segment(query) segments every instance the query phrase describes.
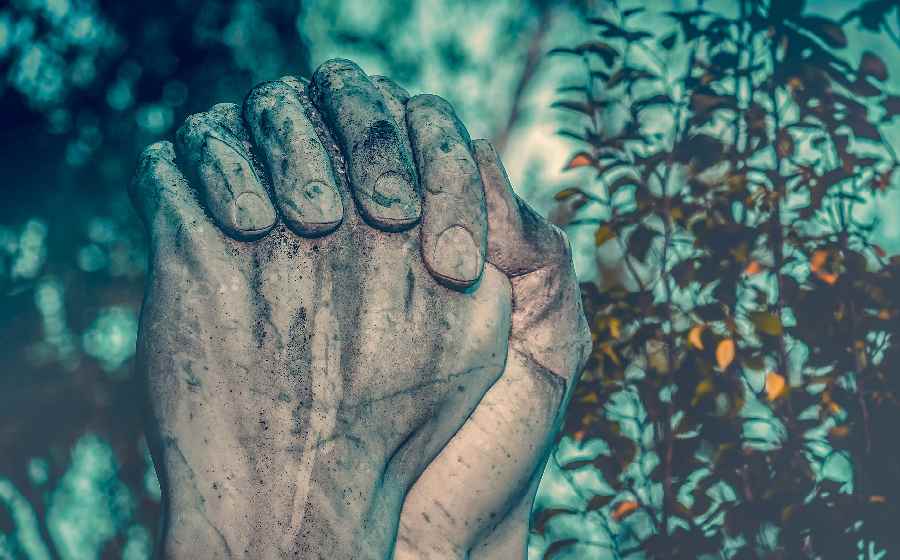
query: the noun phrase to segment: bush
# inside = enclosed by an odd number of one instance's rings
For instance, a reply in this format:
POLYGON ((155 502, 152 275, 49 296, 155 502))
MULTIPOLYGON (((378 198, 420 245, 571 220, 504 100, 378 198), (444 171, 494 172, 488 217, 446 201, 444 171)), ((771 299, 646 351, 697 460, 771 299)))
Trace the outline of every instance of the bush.
POLYGON ((593 359, 574 395, 564 435, 598 452, 559 467, 578 489, 575 476, 587 469, 598 472, 608 491, 584 495, 584 511, 553 509, 535 512, 534 531, 545 532, 568 515, 597 516, 605 534, 560 540, 549 547, 544 558, 560 557, 584 545, 609 549, 614 558, 869 558, 900 550, 893 522, 900 517, 900 458, 892 431, 900 424, 898 369, 900 362, 900 257, 889 257, 872 241, 873 223, 860 219, 860 209, 886 190, 899 173, 897 156, 878 128, 900 113, 900 97, 881 91, 889 67, 879 55, 866 51, 857 64, 841 55, 848 42, 843 27, 856 19, 868 30, 882 29, 900 10, 893 2, 868 1, 839 21, 804 12, 801 2, 741 0, 732 13, 699 8, 665 13, 673 24, 658 34, 638 26, 652 17, 638 8, 589 19, 598 39, 552 53, 583 58, 588 78, 584 85, 562 88, 556 107, 579 114, 584 129, 560 131, 580 145, 566 166, 596 175, 583 187, 565 189, 556 195, 575 225, 595 226, 598 253, 622 265, 602 271, 600 282, 583 284, 586 307, 595 337, 593 359))

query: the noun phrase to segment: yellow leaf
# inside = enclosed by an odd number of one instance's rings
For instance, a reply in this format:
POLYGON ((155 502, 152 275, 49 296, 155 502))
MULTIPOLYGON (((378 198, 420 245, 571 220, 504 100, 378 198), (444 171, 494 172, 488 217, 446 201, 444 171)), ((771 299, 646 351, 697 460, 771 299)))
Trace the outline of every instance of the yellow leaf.
POLYGON ((554 199, 558 201, 565 200, 579 194, 583 194, 582 190, 578 188, 567 188, 558 192, 554 195, 554 199))
POLYGON ((703 329, 705 328, 704 325, 696 325, 691 328, 688 334, 688 340, 691 345, 692 346, 699 350, 703 350, 704 348, 701 336, 703 329))
POLYGON ((586 395, 580 399, 580 403, 593 404, 600 402, 598 396, 596 392, 591 392, 586 395))
POLYGON ((601 344, 601 351, 605 354, 617 365, 621 365, 621 361, 619 357, 615 351, 610 344, 601 344))
POLYGON ((611 515, 614 520, 619 521, 631 514, 639 508, 639 506, 637 502, 629 500, 630 501, 624 501, 619 503, 614 510, 611 515))
POLYGON ((595 233, 595 243, 597 247, 603 244, 607 241, 616 237, 616 234, 609 225, 603 225, 598 228, 595 233))
POLYGON ((593 160, 590 155, 585 152, 580 152, 572 157, 572 158, 565 167, 564 169, 571 169, 585 166, 589 166, 593 164, 593 160))
POLYGON ((735 355, 735 342, 731 339, 723 339, 718 345, 716 349, 716 358, 719 368, 724 370, 733 362, 735 355))
POLYGON ((784 394, 786 387, 786 382, 783 376, 774 372, 769 372, 766 377, 765 390, 768 399, 772 401, 776 400, 784 394))
POLYGON ((712 392, 714 388, 714 386, 711 380, 706 379, 700 382, 697 386, 695 390, 695 394, 692 400, 692 406, 696 405, 700 400, 704 396, 712 392))
POLYGON ((783 332, 783 327, 779 318, 776 314, 769 312, 752 312, 749 317, 753 323, 760 332, 773 336, 780 336, 783 332))
POLYGON ((609 328, 611 336, 616 339, 619 339, 621 335, 621 321, 617 318, 611 318, 609 322, 609 328))

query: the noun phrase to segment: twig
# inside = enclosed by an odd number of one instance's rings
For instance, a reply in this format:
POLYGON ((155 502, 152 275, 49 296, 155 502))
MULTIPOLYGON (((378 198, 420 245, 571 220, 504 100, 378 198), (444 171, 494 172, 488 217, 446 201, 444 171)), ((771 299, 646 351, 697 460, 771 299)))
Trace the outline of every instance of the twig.
POLYGON ((510 109, 504 125, 497 133, 493 135, 495 139, 494 144, 498 153, 504 153, 512 131, 521 117, 522 111, 521 107, 524 94, 533 78, 543 57, 543 52, 542 48, 543 40, 549 29, 553 14, 549 2, 541 9, 537 25, 529 40, 524 64, 513 94, 510 109))

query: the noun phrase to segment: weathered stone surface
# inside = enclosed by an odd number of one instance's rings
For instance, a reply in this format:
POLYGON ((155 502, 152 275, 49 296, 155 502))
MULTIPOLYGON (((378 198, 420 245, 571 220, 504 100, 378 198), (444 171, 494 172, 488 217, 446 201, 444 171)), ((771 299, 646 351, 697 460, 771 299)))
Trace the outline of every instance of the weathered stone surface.
POLYGON ((178 150, 163 142, 144 151, 131 191, 151 240, 150 272, 139 334, 137 363, 149 393, 151 448, 163 490, 164 516, 160 554, 166 558, 302 558, 306 559, 507 558, 523 557, 532 497, 567 395, 579 373, 589 344, 565 237, 515 197, 493 152, 484 143, 472 142, 448 105, 425 98, 412 104, 403 90, 384 78, 371 81, 345 61, 331 61, 320 68, 314 100, 327 119, 303 100, 305 84, 288 78, 256 87, 241 110, 224 105, 188 119, 178 136, 178 150), (401 205, 375 207, 377 180, 392 173, 403 180, 387 189, 401 205), (393 125, 392 145, 368 142, 378 121, 393 125), (242 213, 233 209, 246 196, 258 196, 278 217, 256 207, 242 213), (434 195, 443 214, 430 223, 428 211, 434 195), (441 250, 440 236, 450 234, 452 250, 441 250), (418 170, 405 167, 412 152, 418 155, 418 170), (309 183, 323 187, 306 197, 309 183), (419 176, 428 188, 418 192, 419 176))

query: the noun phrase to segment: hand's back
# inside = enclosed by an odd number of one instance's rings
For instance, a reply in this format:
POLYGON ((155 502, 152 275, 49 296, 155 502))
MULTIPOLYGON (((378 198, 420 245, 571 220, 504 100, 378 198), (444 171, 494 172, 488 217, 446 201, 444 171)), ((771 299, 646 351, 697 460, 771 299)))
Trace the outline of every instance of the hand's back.
MULTIPOLYGON (((153 450, 166 501, 164 555, 168 558, 283 558, 383 558, 392 545, 402 500, 410 485, 463 422, 503 369, 510 326, 510 287, 506 277, 488 264, 477 287, 463 293, 438 283, 422 263, 419 225, 391 234, 369 226, 355 209, 344 166, 331 137, 318 138, 333 167, 332 181, 341 199, 344 219, 327 235, 300 235, 255 206, 249 219, 234 208, 266 195, 267 171, 255 161, 268 162, 272 154, 252 152, 268 145, 262 138, 251 138, 238 106, 220 104, 207 113, 190 117, 179 134, 177 167, 171 147, 156 144, 147 151, 135 183, 138 206, 149 226, 153 246, 150 278, 141 321, 138 364, 147 382, 155 429, 153 450), (235 226, 253 224, 239 235, 215 220, 217 206, 235 226), (232 199, 215 206, 216 189, 231 193, 232 199), (203 191, 205 210, 193 195, 203 191)), ((324 124, 313 115, 317 135, 326 134, 324 124)))

